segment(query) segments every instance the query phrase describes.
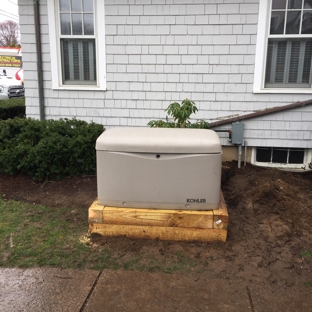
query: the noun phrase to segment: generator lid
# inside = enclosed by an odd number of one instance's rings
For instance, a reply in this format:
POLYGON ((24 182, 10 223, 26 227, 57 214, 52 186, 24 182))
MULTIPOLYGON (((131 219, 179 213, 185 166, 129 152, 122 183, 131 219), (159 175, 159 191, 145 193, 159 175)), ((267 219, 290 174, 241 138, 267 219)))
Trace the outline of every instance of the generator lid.
POLYGON ((200 129, 165 128, 125 127, 120 127, 107 130, 100 135, 96 142, 96 150, 101 151, 130 152, 153 153, 212 153, 214 154, 223 152, 222 151, 219 137, 216 132, 212 130, 200 129))

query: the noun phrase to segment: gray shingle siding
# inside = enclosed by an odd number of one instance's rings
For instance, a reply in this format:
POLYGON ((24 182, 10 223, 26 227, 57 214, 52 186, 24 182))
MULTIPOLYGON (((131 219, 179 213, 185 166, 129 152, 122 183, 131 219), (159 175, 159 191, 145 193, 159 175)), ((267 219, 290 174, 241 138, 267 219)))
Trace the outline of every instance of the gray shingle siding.
MULTIPOLYGON (((173 101, 180 101, 187 97, 194 101, 200 109, 195 118, 211 121, 228 116, 309 99, 310 94, 253 94, 253 86, 259 0, 238 1, 234 0, 215 1, 193 0, 105 0, 107 91, 83 91, 51 90, 51 71, 50 54, 47 8, 47 0, 40 0, 45 98, 45 112, 47 118, 60 118, 71 117, 101 123, 107 127, 126 126, 144 126, 152 119, 165 118, 164 109, 173 101)), ((248 145, 259 146, 312 147, 311 138, 311 124, 312 106, 244 121, 248 145)), ((26 95, 27 117, 39 118, 33 7, 33 0, 19 0, 19 7, 22 41, 26 95)), ((222 144, 228 144, 227 139, 222 139, 222 144)))

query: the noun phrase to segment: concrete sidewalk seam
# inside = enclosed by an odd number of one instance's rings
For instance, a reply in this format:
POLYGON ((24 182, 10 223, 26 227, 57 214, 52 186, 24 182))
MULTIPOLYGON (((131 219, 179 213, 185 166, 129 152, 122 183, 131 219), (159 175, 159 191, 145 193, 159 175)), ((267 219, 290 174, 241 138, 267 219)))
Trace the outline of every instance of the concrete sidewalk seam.
POLYGON ((95 288, 103 272, 103 270, 101 270, 95 280, 90 291, 87 296, 80 310, 79 311, 79 312, 83 312, 95 288))

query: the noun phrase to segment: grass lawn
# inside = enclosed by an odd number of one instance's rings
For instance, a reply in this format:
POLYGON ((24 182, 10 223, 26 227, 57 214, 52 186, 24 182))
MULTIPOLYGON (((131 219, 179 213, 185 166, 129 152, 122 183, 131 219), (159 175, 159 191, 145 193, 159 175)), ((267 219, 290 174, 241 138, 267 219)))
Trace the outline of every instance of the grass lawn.
POLYGON ((88 235, 87 210, 81 209, 47 207, 13 201, 8 201, 0 197, 0 267, 18 267, 25 268, 29 267, 48 266, 63 268, 88 269, 116 269, 121 268, 129 270, 154 271, 161 271, 169 273, 176 271, 188 271, 196 265, 189 257, 180 252, 175 253, 168 258, 157 259, 149 254, 138 252, 120 251, 119 255, 110 251, 109 247, 93 243, 88 235))
POLYGON ((5 267, 24 267, 51 266, 63 268, 113 268, 119 265, 110 256, 109 252, 103 248, 93 248, 87 236, 87 212, 83 213, 86 219, 77 218, 77 211, 70 208, 53 208, 28 204, 0 199, 0 266, 5 267))

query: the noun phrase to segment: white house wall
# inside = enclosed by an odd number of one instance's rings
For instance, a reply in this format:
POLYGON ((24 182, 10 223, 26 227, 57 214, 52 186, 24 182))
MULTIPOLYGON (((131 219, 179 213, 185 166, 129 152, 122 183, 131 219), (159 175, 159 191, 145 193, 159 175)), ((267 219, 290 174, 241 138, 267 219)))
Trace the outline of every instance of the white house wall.
MULTIPOLYGON (((239 121, 244 124, 244 139, 247 143, 248 146, 275 147, 304 148, 311 148, 312 134, 312 115, 311 106, 307 106, 298 108, 253 118, 239 121)), ((219 133, 222 145, 228 145, 228 133, 219 133)), ((216 130, 232 130, 232 123, 217 127, 216 130)))
MULTIPOLYGON (((164 109, 173 101, 181 102, 185 97, 195 101, 199 109, 196 118, 210 121, 229 116, 310 99, 310 94, 254 94, 253 89, 259 0, 247 0, 243 1, 231 0, 105 0, 107 91, 82 91, 52 90, 51 73, 50 53, 48 23, 47 0, 40 0, 44 79, 45 113, 47 118, 75 118, 101 123, 107 127, 128 126, 145 126, 152 119, 165 118, 164 109)), ((244 121, 246 138, 249 145, 256 146, 312 147, 310 122, 312 113, 311 105, 304 108, 244 121)), ((19 8, 21 29, 26 96, 26 112, 28 117, 39 118, 39 110, 33 4, 33 0, 19 0, 19 8)), ((227 140, 223 138, 223 144, 228 144, 227 140)))

